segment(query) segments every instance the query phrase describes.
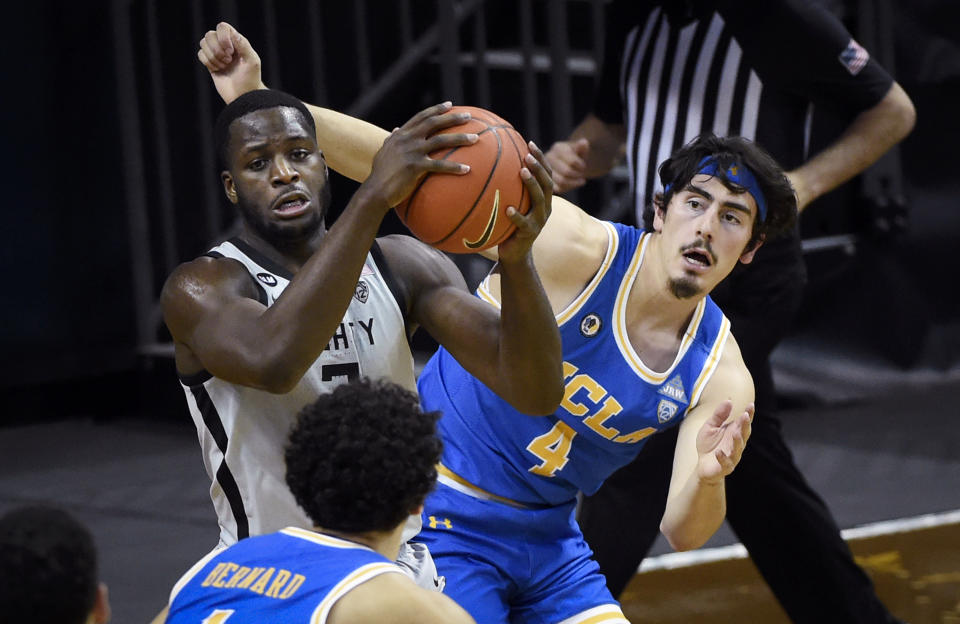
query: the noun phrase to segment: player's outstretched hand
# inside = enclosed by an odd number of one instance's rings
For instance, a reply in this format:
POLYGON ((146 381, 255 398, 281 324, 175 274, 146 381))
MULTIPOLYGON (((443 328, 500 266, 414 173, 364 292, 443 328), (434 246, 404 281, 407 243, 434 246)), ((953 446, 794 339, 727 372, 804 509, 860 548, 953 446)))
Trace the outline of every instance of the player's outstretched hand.
POLYGON ((526 167, 521 168, 520 174, 531 200, 531 206, 526 215, 520 213, 515 206, 507 206, 506 214, 517 227, 513 234, 498 246, 498 261, 508 263, 523 260, 529 253, 534 241, 544 226, 551 212, 552 206, 553 184, 551 168, 543 153, 535 143, 531 141, 527 143, 530 152, 525 158, 526 167))
POLYGON ((208 70, 218 92, 227 105, 242 94, 253 90, 266 88, 261 77, 261 60, 246 38, 227 22, 219 22, 215 30, 207 31, 199 43, 198 59, 208 70))
POLYGON ((469 113, 460 112, 451 113, 452 102, 445 102, 425 109, 415 115, 401 127, 396 129, 388 136, 374 158, 371 173, 360 189, 370 198, 382 203, 385 210, 398 205, 411 194, 420 180, 429 173, 466 174, 469 170, 469 166, 456 162, 429 158, 432 151, 474 144, 480 137, 474 133, 454 133, 436 134, 441 130, 464 123, 470 119, 469 113))
POLYGON ((701 482, 711 483, 718 482, 733 471, 740 459, 751 432, 751 424, 754 412, 754 404, 749 404, 743 413, 731 418, 732 402, 728 400, 719 405, 712 416, 705 422, 698 433, 696 443, 699 456, 698 465, 698 476, 701 482))
POLYGON ((586 170, 587 166, 586 159, 590 149, 589 141, 585 137, 576 140, 555 142, 545 155, 548 163, 551 166, 555 192, 560 193, 583 186, 586 181, 586 170))

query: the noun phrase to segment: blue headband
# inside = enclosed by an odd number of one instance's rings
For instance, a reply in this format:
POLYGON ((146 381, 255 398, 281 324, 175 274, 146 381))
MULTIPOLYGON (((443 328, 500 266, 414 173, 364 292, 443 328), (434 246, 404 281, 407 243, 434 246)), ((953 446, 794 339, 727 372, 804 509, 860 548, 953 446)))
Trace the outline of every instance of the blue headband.
MULTIPOLYGON (((725 179, 745 188, 754 198, 758 209, 758 215, 760 222, 764 222, 767 214, 767 207, 765 198, 753 173, 746 167, 735 162, 725 172, 725 179)), ((706 156, 699 163, 700 168, 697 174, 716 176, 719 170, 718 163, 714 156, 706 156)), ((664 188, 664 193, 669 193, 670 186, 669 184, 664 188)))

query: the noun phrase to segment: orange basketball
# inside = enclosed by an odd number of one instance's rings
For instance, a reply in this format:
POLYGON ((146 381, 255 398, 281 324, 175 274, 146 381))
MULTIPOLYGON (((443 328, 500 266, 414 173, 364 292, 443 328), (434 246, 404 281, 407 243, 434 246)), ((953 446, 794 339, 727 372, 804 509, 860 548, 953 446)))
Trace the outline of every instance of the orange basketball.
POLYGON ((524 215, 530 210, 530 199, 519 173, 528 150, 526 142, 510 124, 495 114, 477 107, 455 106, 450 112, 469 112, 473 118, 463 124, 444 129, 443 133, 473 132, 479 135, 479 140, 472 145, 436 151, 429 155, 436 159, 447 159, 469 165, 470 171, 463 175, 436 173, 425 176, 407 199, 395 208, 399 217, 415 236, 424 242, 444 251, 455 253, 474 253, 497 245, 510 236, 516 228, 506 214, 507 206, 513 206, 524 215))

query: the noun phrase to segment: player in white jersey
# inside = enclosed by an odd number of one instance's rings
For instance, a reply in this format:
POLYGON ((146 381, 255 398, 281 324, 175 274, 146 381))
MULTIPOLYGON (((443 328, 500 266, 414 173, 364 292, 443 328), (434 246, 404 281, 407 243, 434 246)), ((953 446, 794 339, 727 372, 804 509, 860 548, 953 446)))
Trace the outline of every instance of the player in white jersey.
MULTIPOLYGON (((552 193, 550 173, 537 146, 520 175, 533 203, 528 214, 507 210, 517 232, 500 246, 506 300, 500 313, 471 296, 454 264, 440 252, 408 236, 375 237, 382 217, 405 198, 427 172, 454 175, 469 170, 462 164, 428 158, 433 150, 472 144, 478 136, 460 133, 436 135, 436 131, 462 123, 469 115, 450 113, 450 102, 428 108, 397 129, 383 145, 373 163, 362 163, 368 176, 330 230, 323 224, 330 196, 325 161, 317 142, 326 132, 295 97, 266 89, 230 97, 217 122, 216 135, 224 192, 243 218, 238 238, 251 265, 232 257, 202 257, 179 266, 166 281, 161 298, 164 318, 174 340, 176 366, 195 411, 225 541, 281 525, 303 525, 303 514, 291 512, 290 500, 277 476, 281 447, 297 409, 320 392, 327 364, 331 383, 355 373, 384 374, 409 387, 412 373, 406 351, 397 346, 421 325, 475 375, 519 410, 538 415, 554 411, 562 395, 559 335, 529 253, 533 242, 546 220, 552 193), (351 305, 365 294, 380 301, 376 318, 351 305), (272 303, 266 296, 265 282, 282 278, 290 281, 272 303), (395 312, 391 310, 380 275, 393 275, 395 312), (243 402, 256 407, 256 413, 244 412, 243 402)), ((214 69, 215 84, 235 69, 227 60, 214 69)), ((244 45, 245 40, 228 38, 231 44, 244 45)))
MULTIPOLYGON (((205 371, 180 378, 200 438, 206 468, 213 481, 211 495, 220 521, 222 545, 231 544, 244 537, 273 532, 290 525, 309 526, 309 521, 284 484, 285 468, 281 452, 292 415, 322 392, 358 375, 389 379, 411 390, 415 390, 413 359, 405 334, 403 312, 390 286, 392 279, 380 270, 379 265, 385 264, 379 245, 375 244, 361 271, 357 287, 340 324, 323 351, 292 390, 284 394, 273 394, 218 378, 205 371), (248 509, 256 510, 256 515, 248 516, 248 509)), ((269 308, 289 285, 293 275, 239 238, 217 245, 207 255, 213 258, 230 258, 241 263, 257 286, 259 301, 269 308)), ((417 521, 408 538, 418 531, 417 521)))

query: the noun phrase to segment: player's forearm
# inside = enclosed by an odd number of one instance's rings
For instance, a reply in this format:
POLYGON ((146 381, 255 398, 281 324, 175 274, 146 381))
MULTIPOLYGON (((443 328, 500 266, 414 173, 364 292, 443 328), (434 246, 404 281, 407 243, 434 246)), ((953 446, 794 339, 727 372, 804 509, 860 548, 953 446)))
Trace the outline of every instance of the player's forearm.
POLYGON ((370 175, 373 159, 389 134, 386 130, 362 120, 333 110, 307 104, 315 120, 319 147, 323 151, 328 165, 335 171, 355 181, 362 182, 370 175))
POLYGON ((272 392, 283 393, 292 389, 325 348, 334 334, 341 330, 341 324, 352 297, 369 249, 373 244, 387 206, 376 194, 368 193, 361 187, 336 222, 325 235, 321 246, 301 268, 276 302, 265 311, 260 321, 263 330, 256 333, 262 348, 250 359, 260 374, 259 384, 252 384, 272 392))
POLYGON ((884 98, 873 107, 859 114, 837 140, 798 168, 788 173, 798 195, 798 204, 801 210, 818 197, 830 191, 865 170, 911 131, 915 122, 915 110, 908 96, 898 84, 894 83, 884 98))
POLYGON ((515 407, 524 413, 540 415, 554 413, 563 395, 561 346, 559 332, 551 307, 533 265, 533 259, 528 253, 522 261, 500 264, 501 288, 501 302, 498 379, 502 389, 499 393, 515 407))
POLYGON ((571 132, 570 141, 575 141, 581 138, 586 138, 590 144, 590 148, 585 157, 586 165, 585 175, 589 178, 599 177, 607 174, 623 156, 626 133, 623 124, 609 124, 590 114, 571 132))
POLYGON ((725 516, 726 508, 724 479, 714 482, 702 482, 694 473, 684 485, 682 489, 669 497, 660 527, 661 531, 673 548, 678 551, 690 550, 701 546, 717 531, 725 516))

